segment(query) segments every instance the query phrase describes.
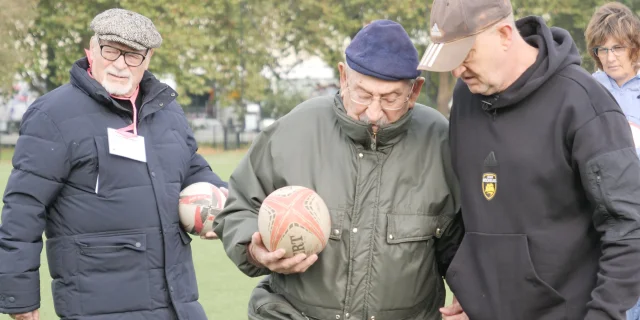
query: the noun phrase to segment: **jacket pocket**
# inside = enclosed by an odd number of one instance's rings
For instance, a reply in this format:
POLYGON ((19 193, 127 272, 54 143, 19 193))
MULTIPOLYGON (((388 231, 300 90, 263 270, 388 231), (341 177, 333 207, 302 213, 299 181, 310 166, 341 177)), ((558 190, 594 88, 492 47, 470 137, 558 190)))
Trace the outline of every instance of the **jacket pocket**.
POLYGON ((84 194, 89 192, 94 193, 96 188, 96 184, 98 173, 98 159, 94 139, 92 136, 91 138, 83 139, 79 141, 73 141, 70 153, 71 155, 70 164, 71 170, 68 175, 65 187, 61 191, 61 196, 70 196, 80 194, 84 195, 84 194))
POLYGON ((444 301, 444 287, 442 279, 438 274, 435 257, 435 239, 438 226, 438 217, 421 214, 394 214, 386 214, 386 227, 381 234, 381 243, 380 253, 376 255, 376 267, 383 276, 376 280, 380 296, 384 295, 386 297, 378 307, 380 311, 388 312, 395 310, 389 318, 402 319, 416 312, 414 308, 418 305, 424 305, 424 301, 444 301))
POLYGON ((438 224, 438 219, 435 217, 426 215, 410 214, 387 214, 387 244, 396 244, 408 242, 424 241, 434 238, 438 224))
POLYGON ((192 240, 191 236, 190 236, 186 233, 182 227, 180 227, 178 231, 180 239, 181 239, 183 245, 188 245, 190 244, 192 240))
POLYGON ((150 298, 148 271, 146 235, 141 233, 139 234, 99 234, 77 237, 75 241, 78 248, 78 273, 77 278, 81 299, 81 307, 84 315, 94 315, 108 313, 114 313, 134 311, 148 309, 151 303, 150 298))
POLYGON ((469 318, 481 320, 500 319, 514 319, 559 320, 567 318, 565 299, 553 288, 542 280, 535 271, 530 255, 527 236, 523 234, 486 234, 470 232, 466 234, 459 249, 448 270, 446 279, 455 295, 458 299, 469 318))
POLYGON ((597 231, 603 234, 603 241, 620 241, 626 239, 640 239, 640 220, 637 215, 637 207, 640 194, 636 186, 639 173, 636 157, 632 149, 624 149, 602 155, 590 161, 585 170, 588 186, 587 190, 595 205, 595 211, 593 217, 593 222, 597 231))
POLYGON ((198 287, 193 260, 191 245, 192 238, 178 225, 174 224, 168 229, 164 239, 174 249, 170 256, 168 267, 169 279, 171 279, 170 290, 174 289, 174 301, 181 302, 192 302, 198 300, 198 287))

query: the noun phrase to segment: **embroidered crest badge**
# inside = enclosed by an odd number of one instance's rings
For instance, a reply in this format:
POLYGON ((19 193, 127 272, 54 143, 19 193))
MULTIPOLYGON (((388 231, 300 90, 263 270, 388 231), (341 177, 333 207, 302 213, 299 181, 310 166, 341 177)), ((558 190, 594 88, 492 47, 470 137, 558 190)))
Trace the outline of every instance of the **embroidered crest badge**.
POLYGON ((489 173, 484 173, 482 177, 482 191, 485 198, 489 201, 493 199, 497 191, 497 175, 494 173, 487 172, 489 173))

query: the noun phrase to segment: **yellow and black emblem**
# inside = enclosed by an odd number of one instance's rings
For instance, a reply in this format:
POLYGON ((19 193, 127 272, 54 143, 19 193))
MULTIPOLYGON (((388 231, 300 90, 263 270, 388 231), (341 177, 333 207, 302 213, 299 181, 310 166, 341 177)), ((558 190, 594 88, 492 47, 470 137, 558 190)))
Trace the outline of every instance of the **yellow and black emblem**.
POLYGON ((487 200, 492 200, 494 197, 497 191, 497 175, 494 173, 484 173, 482 177, 482 190, 484 195, 487 200))

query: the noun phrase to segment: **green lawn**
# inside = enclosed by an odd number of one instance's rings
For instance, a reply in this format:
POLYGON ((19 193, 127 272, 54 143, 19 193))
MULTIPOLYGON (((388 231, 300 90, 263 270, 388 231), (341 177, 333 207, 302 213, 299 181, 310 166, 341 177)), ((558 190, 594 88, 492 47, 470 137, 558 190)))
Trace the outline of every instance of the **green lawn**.
MULTIPOLYGON (((247 319, 247 305, 249 294, 259 279, 247 277, 239 271, 226 255, 219 241, 208 241, 194 237, 192 244, 194 260, 197 276, 201 302, 209 319, 216 320, 220 319, 229 320, 247 319)), ((42 265, 40 269, 41 277, 41 320, 56 319, 52 301, 50 285, 50 278, 46 261, 46 256, 43 249, 42 258, 42 265)), ((212 167, 223 179, 227 180, 244 153, 239 151, 232 151, 206 157, 212 167)), ((3 149, 0 155, 0 194, 4 193, 5 185, 11 170, 10 156, 11 152, 3 149)))

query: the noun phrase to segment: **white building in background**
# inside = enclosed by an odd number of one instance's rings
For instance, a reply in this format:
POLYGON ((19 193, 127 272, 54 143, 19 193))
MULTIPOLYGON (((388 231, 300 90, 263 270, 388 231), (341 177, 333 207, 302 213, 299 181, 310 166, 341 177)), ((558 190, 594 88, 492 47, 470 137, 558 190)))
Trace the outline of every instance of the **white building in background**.
MULTIPOLYGON (((297 55, 293 54, 281 55, 279 61, 280 67, 274 70, 265 67, 260 74, 270 80, 273 89, 282 92, 301 93, 308 97, 331 94, 335 93, 338 89, 337 67, 330 67, 319 57, 303 53, 297 55), (277 72, 279 77, 274 76, 277 72)), ((232 108, 222 108, 218 110, 218 119, 203 118, 189 119, 197 142, 212 143, 210 142, 222 143, 224 135, 224 127, 232 123, 234 126, 233 131, 239 130, 244 132, 241 139, 249 141, 261 130, 272 124, 276 120, 271 118, 262 118, 260 103, 247 101, 243 121, 239 121, 238 116, 232 108), (245 126, 239 126, 243 122, 245 126)), ((173 88, 176 84, 169 77, 162 77, 173 88)))
POLYGON ((262 129, 260 126, 261 115, 260 112, 260 105, 255 103, 247 103, 244 118, 244 132, 256 132, 262 129))
MULTIPOLYGON (((298 55, 292 54, 281 57, 279 61, 279 67, 275 69, 264 68, 261 73, 263 76, 271 81, 272 89, 277 92, 290 93, 301 93, 308 97, 336 93, 338 80, 335 75, 334 68, 329 67, 323 60, 318 57, 303 53, 298 55)), ((247 102, 243 120, 245 126, 240 129, 249 132, 258 132, 273 123, 275 119, 261 117, 261 108, 259 102, 247 102)), ((219 115, 220 123, 225 125, 229 122, 229 118, 233 119, 234 123, 238 122, 237 116, 230 108, 221 109, 219 115)))
POLYGON ((311 97, 319 95, 323 95, 332 92, 326 92, 326 88, 337 87, 338 82, 337 71, 337 66, 330 66, 318 56, 311 55, 303 52, 298 54, 290 53, 280 58, 279 62, 280 66, 274 70, 264 68, 261 74, 271 81, 272 88, 276 90, 302 93, 307 96, 311 97), (279 76, 279 82, 275 74, 276 72, 279 76))

